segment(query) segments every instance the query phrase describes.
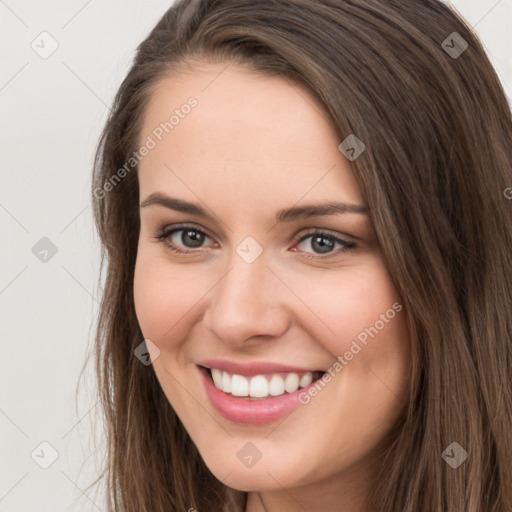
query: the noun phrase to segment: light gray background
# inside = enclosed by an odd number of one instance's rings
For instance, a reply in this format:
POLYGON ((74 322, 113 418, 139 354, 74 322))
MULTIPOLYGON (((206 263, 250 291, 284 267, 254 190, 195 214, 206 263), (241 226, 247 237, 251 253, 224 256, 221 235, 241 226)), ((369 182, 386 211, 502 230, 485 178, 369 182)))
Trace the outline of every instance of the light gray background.
MULTIPOLYGON (((0 76, 1 132, 2 149, 1 158, 0 219, 2 233, 2 263, 0 267, 0 296, 2 356, 0 360, 0 512, 24 512, 93 511, 104 510, 104 497, 94 488, 82 493, 97 475, 96 462, 105 454, 100 444, 96 453, 90 439, 96 410, 93 372, 84 374, 79 399, 75 402, 75 387, 92 337, 100 293, 97 278, 99 270, 99 248, 93 229, 89 196, 92 159, 96 143, 114 93, 128 69, 136 47, 170 5, 170 0, 135 1, 65 0, 40 1, 0 0, 1 31, 0 53, 2 72, 0 76), (57 253, 43 262, 31 250, 42 237, 48 237, 57 248, 57 253), (57 50, 47 59, 41 58, 31 47, 33 40, 41 52, 51 48, 49 36, 38 36, 46 30, 58 44, 57 50), (38 465, 51 462, 52 450, 41 442, 48 442, 58 453, 56 460, 45 470, 38 465)), ((510 98, 512 94, 512 0, 458 0, 451 3, 463 14, 481 38, 510 98)))

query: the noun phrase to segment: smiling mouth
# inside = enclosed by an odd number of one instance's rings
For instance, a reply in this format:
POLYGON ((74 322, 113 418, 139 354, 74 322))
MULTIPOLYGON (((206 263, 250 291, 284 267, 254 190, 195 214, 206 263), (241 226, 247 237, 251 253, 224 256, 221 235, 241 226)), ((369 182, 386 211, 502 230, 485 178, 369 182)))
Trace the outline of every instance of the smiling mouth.
POLYGON ((247 400, 259 400, 276 397, 293 393, 298 390, 306 387, 318 380, 326 373, 322 371, 318 371, 298 373, 294 372, 280 372, 256 375, 250 377, 231 373, 215 368, 200 367, 205 371, 216 388, 230 396, 237 397, 247 400))

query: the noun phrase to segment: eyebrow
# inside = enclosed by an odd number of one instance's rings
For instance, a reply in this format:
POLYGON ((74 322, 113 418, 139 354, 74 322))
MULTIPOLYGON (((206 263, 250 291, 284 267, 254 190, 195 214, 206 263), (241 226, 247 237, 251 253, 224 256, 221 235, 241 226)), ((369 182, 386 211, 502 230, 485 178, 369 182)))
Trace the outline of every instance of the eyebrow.
MULTIPOLYGON (((368 207, 361 205, 339 202, 327 202, 327 203, 307 205, 279 210, 275 216, 274 223, 282 223, 309 217, 338 214, 353 213, 368 215, 368 207)), ((208 219, 213 220, 214 216, 209 214, 207 211, 197 204, 175 198, 170 197, 158 192, 149 195, 140 205, 141 209, 152 205, 159 205, 166 208, 194 215, 208 219)))

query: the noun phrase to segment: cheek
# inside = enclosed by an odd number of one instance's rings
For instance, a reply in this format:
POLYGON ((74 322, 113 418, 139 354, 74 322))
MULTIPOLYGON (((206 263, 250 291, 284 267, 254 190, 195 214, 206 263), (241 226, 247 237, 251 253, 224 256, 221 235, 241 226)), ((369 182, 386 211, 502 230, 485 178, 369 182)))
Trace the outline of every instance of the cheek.
MULTIPOLYGON (((297 297, 291 296, 286 307, 296 302, 298 296, 301 300, 296 309, 302 326, 335 357, 350 349, 353 341, 358 340, 361 347, 376 338, 395 337, 403 328, 403 314, 399 314, 392 306, 400 303, 400 298, 380 258, 375 256, 367 259, 363 264, 337 272, 328 272, 314 276, 310 273, 302 273, 288 276, 293 284, 297 297)), ((164 257, 155 255, 154 248, 141 245, 138 252, 134 280, 134 298, 137 317, 144 336, 159 344, 165 343, 167 348, 173 348, 173 340, 185 340, 197 319, 197 308, 218 279, 216 272, 206 269, 198 273, 196 265, 172 265, 164 257)))
POLYGON ((206 293, 209 285, 195 273, 189 272, 182 266, 178 267, 171 264, 162 257, 157 257, 144 247, 139 247, 135 269, 134 282, 134 299, 137 318, 144 336, 159 345, 165 342, 171 348, 174 340, 183 339, 183 335, 187 330, 187 321, 194 307, 206 293))
POLYGON ((308 318, 306 325, 314 339, 321 340, 322 344, 335 356, 342 354, 351 347, 351 342, 358 339, 360 346, 365 346, 371 339, 402 336, 404 315, 400 297, 384 265, 379 257, 372 255, 356 266, 345 268, 338 272, 329 272, 314 279, 310 275, 306 277, 294 276, 297 294, 307 306, 309 311, 303 319, 308 318))

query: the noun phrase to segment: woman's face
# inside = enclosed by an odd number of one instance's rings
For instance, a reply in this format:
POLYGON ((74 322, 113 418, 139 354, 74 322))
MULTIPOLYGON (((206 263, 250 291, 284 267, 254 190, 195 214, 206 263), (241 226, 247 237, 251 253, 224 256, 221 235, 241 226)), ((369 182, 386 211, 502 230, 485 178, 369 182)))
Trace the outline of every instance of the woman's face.
POLYGON ((267 77, 231 64, 203 64, 162 80, 150 99, 139 142, 148 148, 139 165, 141 226, 134 281, 136 312, 144 337, 152 341, 153 368, 165 394, 213 474, 231 488, 249 490, 303 489, 345 481, 374 469, 380 444, 399 416, 408 389, 409 346, 404 309, 378 247, 363 196, 327 114, 306 89, 276 77, 267 77))

